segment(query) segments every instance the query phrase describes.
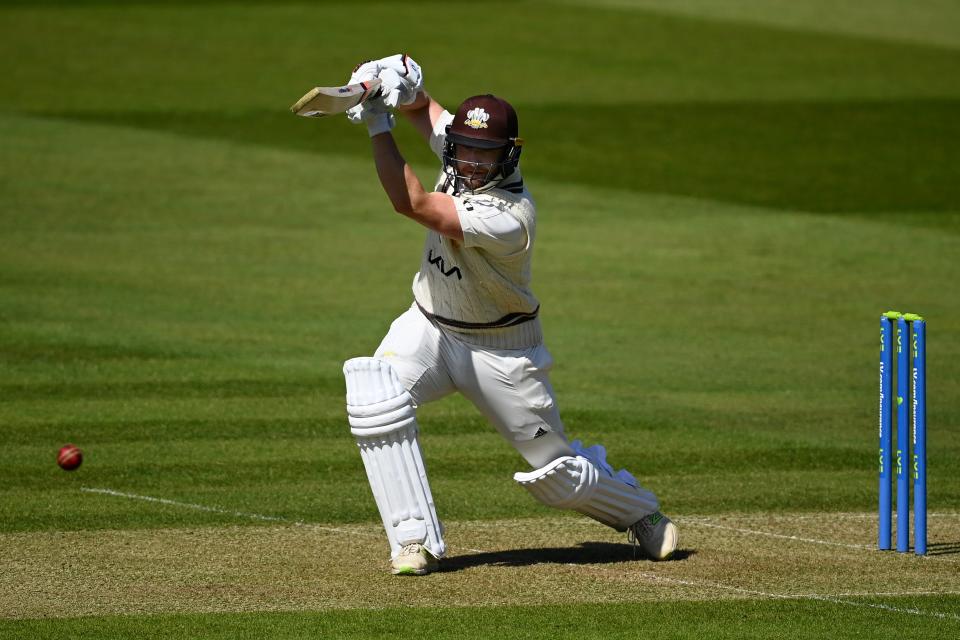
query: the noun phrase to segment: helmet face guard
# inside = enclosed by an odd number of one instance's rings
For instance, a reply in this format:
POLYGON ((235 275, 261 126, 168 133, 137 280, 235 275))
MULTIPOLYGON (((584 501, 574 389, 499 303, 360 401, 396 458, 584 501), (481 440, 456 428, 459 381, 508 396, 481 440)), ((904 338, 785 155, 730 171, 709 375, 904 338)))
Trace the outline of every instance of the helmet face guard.
POLYGON ((444 189, 452 185, 454 196, 465 192, 472 193, 485 191, 495 186, 514 171, 518 165, 523 141, 519 138, 510 138, 506 145, 496 144, 491 145, 485 141, 462 137, 450 132, 449 126, 442 156, 445 177, 444 189), (457 145, 488 149, 502 149, 499 161, 483 163, 456 159, 456 147, 457 145), (481 181, 478 187, 470 187, 471 182, 481 181), (472 170, 467 174, 462 172, 464 166, 472 170))
POLYGON ((446 139, 442 156, 445 177, 444 190, 453 187, 454 193, 484 191, 493 187, 512 173, 517 168, 523 141, 518 135, 518 121, 515 110, 508 102, 490 94, 469 97, 459 106, 451 124, 446 127, 446 139), (496 162, 476 162, 457 159, 456 149, 458 145, 471 148, 501 151, 496 162), (469 185, 480 182, 476 188, 469 185), (469 168, 469 176, 463 172, 469 168))

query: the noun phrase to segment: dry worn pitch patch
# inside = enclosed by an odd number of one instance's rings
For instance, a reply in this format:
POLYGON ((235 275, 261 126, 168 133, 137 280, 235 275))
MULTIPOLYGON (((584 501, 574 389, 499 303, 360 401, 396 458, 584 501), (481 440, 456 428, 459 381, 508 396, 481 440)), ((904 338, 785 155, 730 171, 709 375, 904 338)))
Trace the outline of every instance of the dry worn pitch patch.
POLYGON ((871 514, 761 515, 680 517, 681 547, 674 560, 658 563, 636 558, 624 536, 586 519, 574 517, 446 523, 450 552, 440 573, 422 578, 401 578, 387 574, 387 548, 379 525, 329 526, 307 524, 109 531, 0 534, 0 617, 11 619, 141 613, 307 610, 396 606, 510 605, 514 604, 792 598, 820 600, 960 620, 960 610, 898 609, 881 603, 885 595, 960 594, 960 523, 960 514, 931 514, 931 556, 925 557, 875 551, 875 522, 871 514))

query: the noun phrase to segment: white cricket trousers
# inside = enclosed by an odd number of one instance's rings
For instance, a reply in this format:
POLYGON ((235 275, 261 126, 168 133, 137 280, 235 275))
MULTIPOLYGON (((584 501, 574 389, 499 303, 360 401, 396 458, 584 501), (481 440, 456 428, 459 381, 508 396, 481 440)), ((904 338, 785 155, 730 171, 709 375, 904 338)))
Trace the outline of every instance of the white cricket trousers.
POLYGON ((491 349, 468 344, 458 339, 454 333, 442 329, 432 322, 414 305, 394 321, 375 354, 393 367, 417 406, 436 400, 457 391, 470 400, 507 440, 524 453, 523 446, 539 434, 554 433, 561 438, 549 437, 543 441, 559 441, 564 450, 563 427, 549 375, 554 360, 543 343, 527 349, 491 349))

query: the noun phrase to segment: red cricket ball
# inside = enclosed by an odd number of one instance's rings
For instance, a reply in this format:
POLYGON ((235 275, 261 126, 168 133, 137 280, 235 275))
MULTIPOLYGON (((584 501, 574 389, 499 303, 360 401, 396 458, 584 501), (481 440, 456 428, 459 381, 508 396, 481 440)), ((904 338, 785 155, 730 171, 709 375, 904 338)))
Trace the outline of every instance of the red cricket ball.
POLYGON ((57 462, 60 467, 68 472, 76 469, 81 465, 83 457, 80 449, 72 444, 68 444, 60 448, 57 458, 57 462))

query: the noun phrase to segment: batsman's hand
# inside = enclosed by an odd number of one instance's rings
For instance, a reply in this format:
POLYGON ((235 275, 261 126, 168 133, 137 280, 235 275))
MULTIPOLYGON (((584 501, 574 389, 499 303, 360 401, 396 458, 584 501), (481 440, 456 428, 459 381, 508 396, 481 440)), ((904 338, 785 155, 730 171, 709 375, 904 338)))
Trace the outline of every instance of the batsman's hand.
MULTIPOLYGON (((363 102, 347 110, 346 114, 350 122, 354 124, 366 123, 370 137, 391 130, 394 125, 394 117, 390 110, 384 103, 381 83, 381 91, 377 96, 369 98, 363 102)), ((349 84, 353 84, 370 81, 378 77, 381 67, 378 61, 367 61, 357 66, 350 78, 349 84)))
MULTIPOLYGON (((396 54, 382 59, 364 62, 356 67, 349 81, 352 84, 368 81, 378 77, 381 81, 379 100, 388 108, 393 109, 400 105, 412 104, 423 87, 423 78, 420 66, 411 58, 405 54, 396 54)), ((348 110, 347 115, 351 122, 358 123, 365 120, 363 113, 369 109, 379 109, 375 99, 368 100, 348 110)))
MULTIPOLYGON (((346 111, 347 116, 351 123, 358 124, 364 121, 376 112, 382 111, 387 108, 383 104, 382 99, 379 94, 377 97, 372 97, 351 108, 346 111)), ((367 61, 358 65, 354 70, 349 80, 348 84, 357 84, 363 82, 367 82, 377 78, 381 68, 378 61, 367 61)), ((380 94, 382 95, 383 85, 381 84, 380 94)))
POLYGON ((382 68, 378 76, 382 82, 381 86, 385 104, 389 107, 394 108, 400 105, 408 105, 414 102, 418 93, 423 89, 423 77, 421 67, 408 55, 402 53, 384 58, 378 61, 382 68))

